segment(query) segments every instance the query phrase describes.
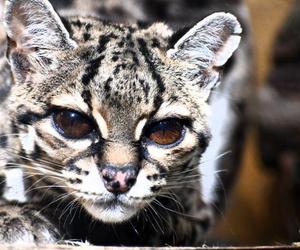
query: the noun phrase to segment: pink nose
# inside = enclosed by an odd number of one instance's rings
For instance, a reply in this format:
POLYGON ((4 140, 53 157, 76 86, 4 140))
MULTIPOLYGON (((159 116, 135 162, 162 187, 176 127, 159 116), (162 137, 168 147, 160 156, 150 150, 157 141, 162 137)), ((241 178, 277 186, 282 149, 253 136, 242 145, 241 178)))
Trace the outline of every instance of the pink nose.
POLYGON ((102 169, 101 171, 103 180, 104 180, 104 184, 107 190, 113 193, 124 193, 126 192, 135 184, 137 176, 138 173, 137 168, 132 165, 127 165, 122 167, 111 165, 109 165, 105 164, 102 169))

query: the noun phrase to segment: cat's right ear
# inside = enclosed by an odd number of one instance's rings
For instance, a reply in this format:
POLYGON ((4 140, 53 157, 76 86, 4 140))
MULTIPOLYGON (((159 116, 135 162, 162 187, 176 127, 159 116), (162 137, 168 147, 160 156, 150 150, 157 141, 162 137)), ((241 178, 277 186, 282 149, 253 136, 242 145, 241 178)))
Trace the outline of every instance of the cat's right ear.
POLYGON ((173 60, 184 62, 189 64, 185 72, 185 76, 188 77, 191 82, 198 83, 201 88, 205 90, 208 99, 211 90, 219 84, 220 80, 220 70, 234 53, 240 42, 242 29, 240 24, 236 17, 231 14, 222 12, 218 13, 215 13, 207 17, 198 23, 179 39, 167 52, 167 56, 173 60))
POLYGON ((28 72, 32 71, 39 66, 45 66, 47 61, 55 62, 55 52, 71 49, 77 46, 75 42, 71 39, 69 34, 58 15, 47 0, 6 0, 4 8, 4 24, 8 39, 8 58, 14 71, 15 71, 17 78, 24 78, 28 72))

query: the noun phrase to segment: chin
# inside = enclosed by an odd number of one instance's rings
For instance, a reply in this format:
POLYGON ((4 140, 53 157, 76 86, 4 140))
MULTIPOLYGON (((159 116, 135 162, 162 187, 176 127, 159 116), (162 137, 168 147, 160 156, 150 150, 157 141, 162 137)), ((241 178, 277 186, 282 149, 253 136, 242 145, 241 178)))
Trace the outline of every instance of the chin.
POLYGON ((113 224, 125 222, 137 214, 140 209, 138 207, 126 205, 120 202, 116 202, 98 203, 86 201, 83 205, 87 212, 96 220, 102 221, 102 222, 110 224, 113 224))

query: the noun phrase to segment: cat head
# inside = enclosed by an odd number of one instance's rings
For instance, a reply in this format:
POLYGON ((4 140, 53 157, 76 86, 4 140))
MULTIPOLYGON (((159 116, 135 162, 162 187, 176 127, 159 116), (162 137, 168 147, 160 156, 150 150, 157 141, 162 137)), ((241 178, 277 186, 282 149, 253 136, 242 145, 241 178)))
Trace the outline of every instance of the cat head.
POLYGON ((177 192, 181 188, 187 188, 183 176, 195 176, 191 179, 196 186, 203 180, 197 169, 201 155, 207 146, 210 138, 210 130, 207 123, 209 110, 207 100, 212 89, 219 84, 221 68, 231 56, 238 46, 240 40, 241 26, 233 15, 226 13, 215 13, 201 21, 183 35, 176 34, 164 24, 156 23, 148 27, 142 27, 135 25, 111 24, 94 18, 82 17, 60 18, 47 0, 7 0, 5 6, 4 21, 8 38, 8 46, 7 55, 14 81, 11 97, 11 113, 19 130, 22 147, 27 157, 32 159, 25 169, 26 173, 37 178, 47 178, 47 182, 68 193, 96 219, 110 223, 126 221, 161 195, 172 191, 177 192))

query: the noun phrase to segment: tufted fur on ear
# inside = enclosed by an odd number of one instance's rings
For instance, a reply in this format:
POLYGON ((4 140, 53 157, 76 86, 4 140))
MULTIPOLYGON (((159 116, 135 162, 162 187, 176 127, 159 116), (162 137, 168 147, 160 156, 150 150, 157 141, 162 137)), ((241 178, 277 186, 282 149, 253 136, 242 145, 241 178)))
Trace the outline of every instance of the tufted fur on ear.
POLYGON ((69 34, 58 15, 47 0, 6 0, 4 8, 4 22, 5 28, 8 38, 8 56, 13 68, 17 71, 18 76, 22 78, 35 65, 45 66, 47 62, 55 60, 54 54, 58 51, 67 50, 76 47, 76 43, 71 39, 69 34))
POLYGON ((195 67, 191 68, 189 67, 188 77, 193 81, 198 81, 205 88, 210 89, 216 86, 219 82, 219 72, 218 68, 222 67, 232 55, 237 48, 240 42, 242 29, 236 17, 231 14, 221 12, 219 13, 215 13, 207 17, 201 21, 192 28, 175 43, 174 47, 167 51, 167 56, 175 60, 180 60, 194 65, 195 67), (204 79, 203 75, 210 76, 204 79))

